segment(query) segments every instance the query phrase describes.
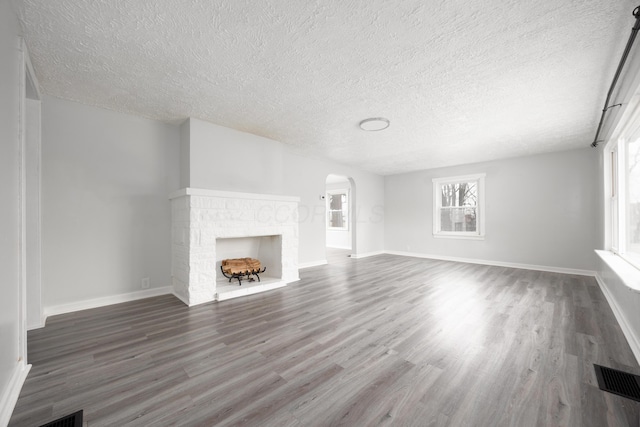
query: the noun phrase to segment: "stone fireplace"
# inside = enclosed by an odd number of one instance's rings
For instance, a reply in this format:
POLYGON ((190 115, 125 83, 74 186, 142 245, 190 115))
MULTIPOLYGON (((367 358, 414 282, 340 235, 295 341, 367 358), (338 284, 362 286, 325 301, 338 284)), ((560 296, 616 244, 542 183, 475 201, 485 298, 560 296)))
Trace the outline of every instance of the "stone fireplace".
POLYGON ((185 188, 170 195, 172 210, 172 278, 174 294, 189 306, 216 300, 222 300, 269 290, 284 286, 288 283, 298 280, 298 222, 297 215, 299 198, 294 197, 185 188), (235 281, 230 282, 221 275, 220 263, 223 258, 252 257, 260 259, 267 270, 260 277, 261 281, 249 282, 243 281, 241 286, 235 281))

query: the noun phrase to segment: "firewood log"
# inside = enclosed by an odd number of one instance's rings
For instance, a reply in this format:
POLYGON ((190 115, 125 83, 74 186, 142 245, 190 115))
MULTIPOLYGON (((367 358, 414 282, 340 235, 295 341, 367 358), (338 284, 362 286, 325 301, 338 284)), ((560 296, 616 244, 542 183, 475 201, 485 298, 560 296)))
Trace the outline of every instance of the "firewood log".
POLYGON ((261 264, 259 260, 251 258, 239 258, 237 259, 227 259, 222 261, 222 267, 224 272, 231 275, 236 274, 250 274, 259 271, 261 268, 261 264))

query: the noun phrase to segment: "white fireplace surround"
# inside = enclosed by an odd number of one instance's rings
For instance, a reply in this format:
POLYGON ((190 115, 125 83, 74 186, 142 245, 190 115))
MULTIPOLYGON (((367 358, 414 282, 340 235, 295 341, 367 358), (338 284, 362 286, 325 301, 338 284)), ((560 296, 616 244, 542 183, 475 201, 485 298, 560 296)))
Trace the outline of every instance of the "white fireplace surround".
POLYGON ((174 294, 186 304, 190 306, 216 300, 221 300, 277 288, 299 279, 298 272, 298 197, 219 191, 189 188, 185 188, 170 195, 172 210, 172 281, 174 294), (263 236, 281 236, 281 255, 273 258, 281 260, 281 266, 275 266, 274 270, 282 276, 251 285, 245 281, 240 287, 235 280, 232 288, 224 285, 225 292, 221 291, 219 278, 221 274, 216 268, 216 239, 256 237, 263 236))

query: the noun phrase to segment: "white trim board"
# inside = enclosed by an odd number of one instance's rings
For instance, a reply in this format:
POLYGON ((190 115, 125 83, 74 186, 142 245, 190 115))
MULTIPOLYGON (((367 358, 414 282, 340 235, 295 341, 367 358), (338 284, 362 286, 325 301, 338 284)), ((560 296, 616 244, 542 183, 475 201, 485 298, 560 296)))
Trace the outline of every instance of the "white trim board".
POLYGON ((577 269, 565 268, 561 267, 545 266, 506 262, 455 257, 454 257, 398 251, 385 251, 384 253, 392 255, 404 256, 457 262, 486 265, 520 269, 568 274, 595 277, 596 271, 577 269))
POLYGON ((216 190, 212 190, 193 188, 184 188, 173 192, 169 195, 169 199, 172 199, 187 196, 200 196, 207 197, 230 198, 243 199, 266 200, 275 201, 296 202, 300 202, 300 197, 294 196, 276 195, 255 193, 233 192, 216 190))
MULTIPOLYGON (((329 264, 327 260, 319 260, 317 261, 308 262, 304 263, 300 263, 298 268, 301 269, 325 265, 329 264)), ((368 257, 384 254, 388 252, 380 251, 376 251, 374 252, 362 253, 358 254, 352 253, 349 257, 353 259, 367 258, 368 257)))
POLYGON ((613 312, 634 355, 638 363, 640 364, 640 338, 635 335, 621 309, 609 291, 603 279, 596 273, 595 278, 600 288, 613 312))
POLYGON ((29 331, 42 328, 45 326, 46 318, 46 316, 42 314, 41 313, 40 321, 37 323, 29 324, 28 322, 27 327, 27 331, 29 331))
POLYGON ((298 269, 302 269, 314 267, 318 266, 327 265, 328 263, 326 259, 324 260, 320 260, 302 263, 299 263, 298 269))
POLYGON ((386 253, 388 253, 384 251, 373 251, 375 252, 359 253, 355 253, 350 256, 350 257, 354 259, 358 259, 365 258, 373 256, 382 255, 386 253))
POLYGON ((26 101, 27 69, 25 57, 28 55, 24 38, 18 37, 18 48, 21 53, 19 61, 19 89, 18 136, 17 142, 18 146, 18 187, 16 188, 18 199, 18 276, 19 295, 18 304, 18 360, 26 360, 27 356, 27 307, 26 303, 27 287, 27 216, 26 209, 27 205, 26 166, 27 149, 26 130, 26 101))
POLYGON ((619 278, 631 292, 640 293, 640 271, 635 267, 620 256, 610 251, 600 250, 595 250, 595 252, 600 258, 619 278))
POLYGON ((9 422, 22 388, 32 365, 20 362, 15 368, 11 378, 7 386, 2 395, 2 400, 0 400, 0 426, 7 426, 9 422))
MULTIPOLYGON (((171 290, 170 294, 171 294, 182 302, 190 308, 188 300, 186 300, 177 293, 175 292, 173 288, 171 288, 171 290)), ((208 302, 210 302, 209 300, 208 302)))
POLYGON ((45 307, 44 312, 44 317, 43 326, 49 316, 69 313, 88 309, 106 306, 126 302, 173 293, 173 287, 164 287, 160 288, 155 288, 128 293, 81 301, 49 307, 45 307))

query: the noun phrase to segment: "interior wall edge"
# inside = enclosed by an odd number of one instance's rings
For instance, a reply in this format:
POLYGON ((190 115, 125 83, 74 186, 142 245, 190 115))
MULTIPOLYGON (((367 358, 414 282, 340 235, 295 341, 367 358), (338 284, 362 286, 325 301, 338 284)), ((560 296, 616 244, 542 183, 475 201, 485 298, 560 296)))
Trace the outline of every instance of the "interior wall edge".
POLYGON ((322 260, 319 260, 315 261, 300 263, 299 262, 298 269, 302 269, 314 267, 318 266, 327 265, 328 263, 326 259, 322 260))
POLYGON ((617 302, 609 288, 606 282, 598 272, 595 276, 595 278, 600 288, 613 312, 634 355, 640 365, 640 337, 635 334, 627 319, 621 306, 617 302))
POLYGON ((32 365, 28 364, 27 365, 24 360, 15 367, 11 379, 0 402, 1 405, 0 410, 0 426, 4 426, 8 425, 10 419, 25 381, 32 365))
POLYGON ((373 256, 380 255, 387 253, 389 253, 385 251, 373 251, 375 252, 359 253, 355 253, 350 256, 351 258, 358 259, 365 258, 373 256))

